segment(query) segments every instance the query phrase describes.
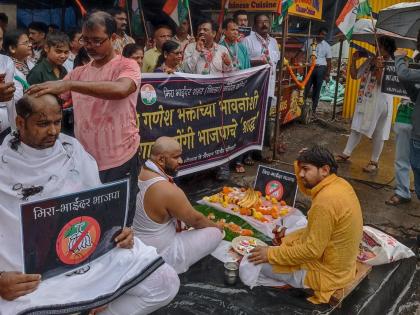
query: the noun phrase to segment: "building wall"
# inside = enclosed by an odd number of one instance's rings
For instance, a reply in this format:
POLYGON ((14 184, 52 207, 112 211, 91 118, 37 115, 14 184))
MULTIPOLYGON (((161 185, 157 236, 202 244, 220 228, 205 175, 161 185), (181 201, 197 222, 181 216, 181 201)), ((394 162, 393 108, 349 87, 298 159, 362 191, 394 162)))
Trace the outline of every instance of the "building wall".
MULTIPOLYGON (((342 114, 344 118, 352 118, 355 108, 357 96, 360 80, 355 80, 351 79, 350 74, 350 70, 347 73, 345 96, 342 114)), ((370 0, 369 3, 371 4, 373 12, 378 13, 378 11, 386 7, 387 7, 404 1, 391 0, 370 0)), ((351 60, 351 56, 355 50, 353 48, 349 48, 348 58, 348 65, 350 68, 351 60)), ((373 46, 365 43, 358 42, 357 44, 372 51, 373 46)), ((398 105, 400 98, 394 98, 394 117, 396 112, 396 106, 398 105)), ((403 0, 406 2, 416 2, 416 0, 403 0)))
POLYGON ((8 25, 8 29, 15 29, 16 27, 16 19, 17 5, 15 4, 6 4, 0 3, 0 12, 2 12, 6 14, 8 16, 9 20, 8 25))

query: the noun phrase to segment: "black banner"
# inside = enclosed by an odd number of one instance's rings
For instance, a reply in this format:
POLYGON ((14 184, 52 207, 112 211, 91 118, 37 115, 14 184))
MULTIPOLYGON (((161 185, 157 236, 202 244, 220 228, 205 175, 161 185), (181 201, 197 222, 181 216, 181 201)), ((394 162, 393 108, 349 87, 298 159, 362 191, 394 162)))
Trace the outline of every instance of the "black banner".
POLYGON ((196 75, 177 73, 172 75, 160 74, 145 74, 142 78, 138 107, 142 155, 143 161, 149 157, 151 147, 156 139, 161 136, 176 137, 182 146, 184 163, 180 169, 179 176, 219 165, 250 150, 261 150, 264 132, 268 82, 269 78, 269 65, 236 72, 231 74, 217 75, 196 75))
POLYGON ((274 197, 279 201, 284 200, 288 205, 294 207, 297 191, 297 180, 295 174, 264 166, 260 165, 258 167, 256 179, 254 185, 254 189, 261 191, 265 195, 271 195, 269 196, 274 197))
POLYGON ((128 200, 128 179, 102 186, 98 188, 67 195, 42 200, 21 205, 24 258, 25 273, 31 273, 41 274, 44 280, 53 276, 76 269, 81 266, 86 264, 103 255, 115 246, 114 239, 125 225, 128 200))
POLYGON ((384 93, 393 95, 398 96, 408 97, 407 92, 404 87, 400 82, 396 72, 396 69, 394 63, 385 63, 384 72, 382 82, 381 92, 384 93))

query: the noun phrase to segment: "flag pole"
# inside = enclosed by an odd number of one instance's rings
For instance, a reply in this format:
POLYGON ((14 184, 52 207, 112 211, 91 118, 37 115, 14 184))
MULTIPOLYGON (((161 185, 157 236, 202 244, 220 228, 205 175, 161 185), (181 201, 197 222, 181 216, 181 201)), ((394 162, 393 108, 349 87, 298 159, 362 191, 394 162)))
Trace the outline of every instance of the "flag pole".
POLYGON ((132 36, 132 31, 130 17, 130 12, 128 4, 128 1, 125 1, 125 4, 128 24, 130 36, 132 36))
POLYGON ((193 27, 192 22, 190 8, 189 1, 187 2, 188 6, 188 13, 190 28, 191 36, 194 37, 193 27))
POLYGON ((148 29, 146 23, 145 17, 144 14, 141 0, 138 0, 140 15, 141 13, 141 17, 143 24, 144 28, 146 37, 146 44, 149 40, 149 38, 148 29))

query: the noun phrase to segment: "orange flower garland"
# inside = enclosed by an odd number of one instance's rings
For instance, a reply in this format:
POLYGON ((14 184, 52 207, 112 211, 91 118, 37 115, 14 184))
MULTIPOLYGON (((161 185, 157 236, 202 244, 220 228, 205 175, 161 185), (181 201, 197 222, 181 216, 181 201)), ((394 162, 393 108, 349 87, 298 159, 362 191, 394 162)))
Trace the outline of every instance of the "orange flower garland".
POLYGON ((293 80, 302 91, 305 87, 315 67, 316 63, 316 58, 313 54, 311 57, 311 65, 309 70, 306 76, 302 82, 299 81, 296 76, 293 70, 289 64, 290 63, 286 63, 286 66, 293 80))

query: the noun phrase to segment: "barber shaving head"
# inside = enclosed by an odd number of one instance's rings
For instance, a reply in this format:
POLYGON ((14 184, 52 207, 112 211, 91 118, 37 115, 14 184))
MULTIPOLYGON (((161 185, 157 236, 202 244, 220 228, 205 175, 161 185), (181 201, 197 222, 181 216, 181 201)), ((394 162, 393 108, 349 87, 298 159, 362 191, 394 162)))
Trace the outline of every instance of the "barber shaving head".
POLYGON ((49 94, 38 97, 28 95, 24 95, 16 104, 16 113, 17 111, 16 123, 18 131, 18 139, 27 145, 36 149, 45 149, 54 146, 55 143, 61 131, 62 110, 56 97, 49 94))
POLYGON ((156 141, 152 147, 151 150, 150 160, 159 166, 167 175, 172 176, 176 176, 178 169, 183 162, 181 155, 182 155, 182 149, 180 144, 174 138, 166 137, 159 137, 156 141))

